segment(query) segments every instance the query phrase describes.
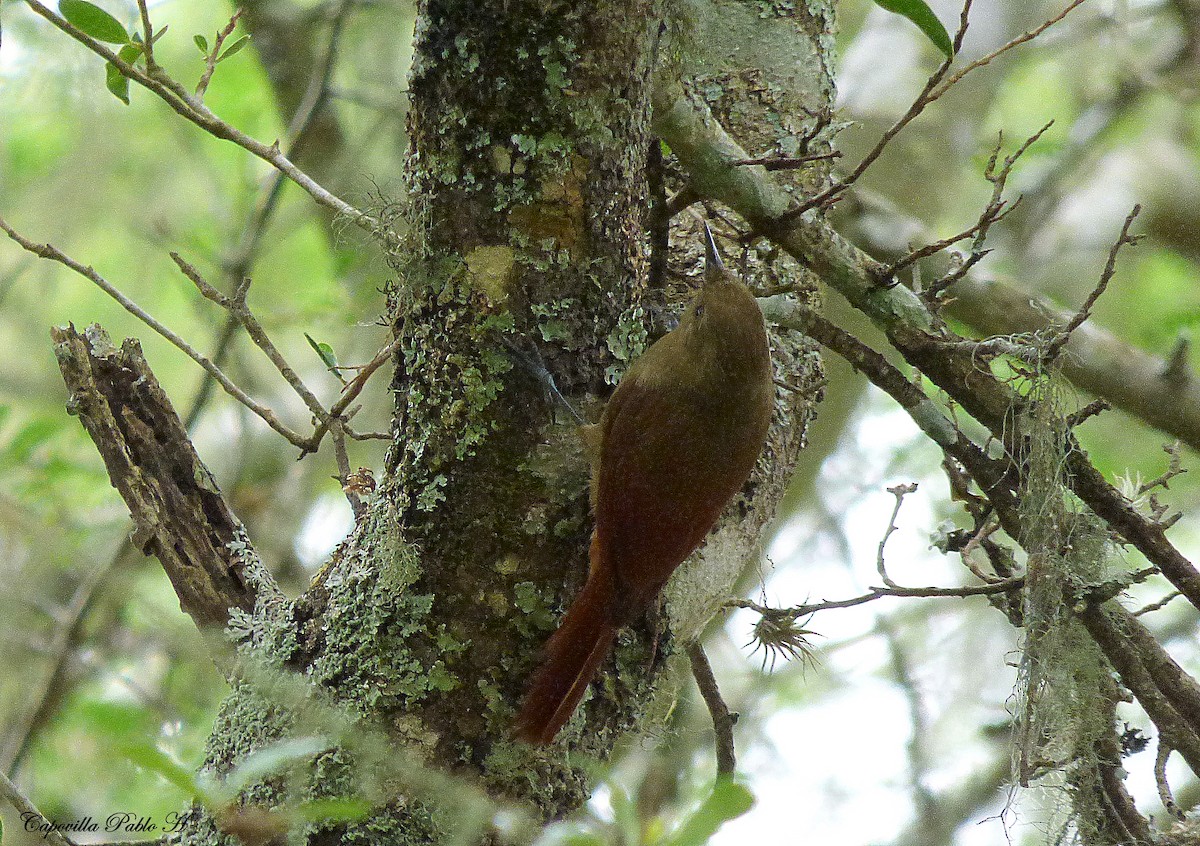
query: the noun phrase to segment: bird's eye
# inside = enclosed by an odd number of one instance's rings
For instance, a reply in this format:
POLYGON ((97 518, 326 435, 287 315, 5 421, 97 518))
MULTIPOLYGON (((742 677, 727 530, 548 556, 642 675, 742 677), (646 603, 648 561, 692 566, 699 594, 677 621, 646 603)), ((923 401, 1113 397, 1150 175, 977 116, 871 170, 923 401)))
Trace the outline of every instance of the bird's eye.
POLYGON ((695 306, 694 313, 695 317, 699 318, 704 315, 704 308, 703 304, 698 304, 695 306))

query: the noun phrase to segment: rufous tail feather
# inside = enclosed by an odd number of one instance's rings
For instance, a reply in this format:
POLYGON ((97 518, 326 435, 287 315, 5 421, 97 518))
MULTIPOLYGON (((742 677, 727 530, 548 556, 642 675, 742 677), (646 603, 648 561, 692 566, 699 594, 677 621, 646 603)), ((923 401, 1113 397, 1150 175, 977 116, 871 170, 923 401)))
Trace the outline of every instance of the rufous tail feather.
POLYGON ((535 674, 515 724, 515 735, 530 744, 549 744, 575 710, 586 693, 587 687, 611 648, 617 628, 610 618, 613 595, 612 579, 593 573, 561 622, 558 629, 546 644, 544 661, 535 674))

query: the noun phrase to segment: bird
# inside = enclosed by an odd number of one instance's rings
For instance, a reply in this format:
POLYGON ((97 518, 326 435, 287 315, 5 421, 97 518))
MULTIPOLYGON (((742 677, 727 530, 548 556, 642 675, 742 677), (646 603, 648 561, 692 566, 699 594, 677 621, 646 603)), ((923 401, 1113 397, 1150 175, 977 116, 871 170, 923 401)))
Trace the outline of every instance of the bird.
POLYGON ((585 696, 588 685, 611 650, 617 633, 650 608, 673 572, 703 541, 731 498, 742 489, 761 453, 773 413, 775 394, 768 337, 761 310, 748 288, 721 261, 711 230, 705 223, 706 257, 703 282, 675 327, 633 361, 605 406, 599 423, 585 429, 584 438, 592 450, 591 501, 594 518, 587 580, 543 650, 542 662, 534 673, 514 724, 516 738, 532 745, 550 744, 585 696))

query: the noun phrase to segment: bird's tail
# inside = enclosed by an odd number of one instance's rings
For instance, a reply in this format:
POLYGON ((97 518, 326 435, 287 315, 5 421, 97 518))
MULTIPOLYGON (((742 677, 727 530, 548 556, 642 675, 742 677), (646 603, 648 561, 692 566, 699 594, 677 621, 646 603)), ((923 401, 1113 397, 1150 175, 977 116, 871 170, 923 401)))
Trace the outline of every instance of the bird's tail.
POLYGON ((594 571, 561 622, 558 629, 546 644, 543 662, 535 674, 515 724, 515 735, 530 744, 549 744, 578 706, 598 668, 610 651, 617 628, 611 618, 614 589, 612 580, 594 571))

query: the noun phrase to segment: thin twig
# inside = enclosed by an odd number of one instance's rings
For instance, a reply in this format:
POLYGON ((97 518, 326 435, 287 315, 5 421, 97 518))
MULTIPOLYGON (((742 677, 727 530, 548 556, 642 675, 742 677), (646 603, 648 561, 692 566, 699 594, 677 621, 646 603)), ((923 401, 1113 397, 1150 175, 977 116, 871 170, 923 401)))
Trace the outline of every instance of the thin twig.
POLYGON ((1079 310, 1047 346, 1042 358, 1045 364, 1051 363, 1056 359, 1074 331, 1090 317, 1092 308, 1106 289, 1115 272, 1117 256, 1124 245, 1134 245, 1140 241, 1142 236, 1130 236, 1129 230, 1133 222, 1141 210, 1141 204, 1136 204, 1125 220, 1119 236, 1110 248, 1107 260, 1098 282, 1079 310))
POLYGON ((143 44, 142 45, 148 72, 153 75, 158 69, 158 65, 153 54, 155 37, 149 16, 148 7, 146 0, 136 0, 142 27, 143 44))
MULTIPOLYGON (((1003 54, 1037 37, 1064 18, 1086 0, 1073 0, 1061 12, 1038 26, 1018 36, 988 55, 970 63, 952 75, 947 75, 954 58, 945 59, 929 78, 924 87, 907 111, 881 137, 873 148, 847 177, 781 215, 777 222, 781 224, 798 217, 811 209, 829 205, 846 192, 880 156, 896 135, 924 111, 926 107, 938 99, 971 72, 986 65, 1003 54)), ((960 16, 960 23, 954 39, 953 56, 957 56, 968 27, 971 0, 965 0, 960 16)))
POLYGON ((360 520, 365 512, 365 506, 356 489, 351 483, 352 472, 346 448, 346 436, 341 418, 335 418, 329 421, 329 433, 333 443, 335 458, 339 473, 338 479, 356 520, 360 520))
POLYGON ((68 838, 52 825, 50 820, 40 813, 30 800, 24 796, 14 783, 4 774, 0 772, 0 796, 7 800, 11 806, 19 812, 23 820, 27 820, 26 825, 39 825, 39 821, 46 826, 45 830, 33 829, 40 831, 43 839, 55 846, 77 846, 74 842, 68 838))
POLYGON ((1160 738, 1154 768, 1155 779, 1159 797, 1164 809, 1173 817, 1179 820, 1185 820, 1186 816, 1176 803, 1166 775, 1166 767, 1170 754, 1174 751, 1171 746, 1160 738))
MULTIPOLYGON (((1007 209, 1003 196, 1007 181, 1016 163, 1055 123, 1052 119, 1030 136, 1010 155, 1004 159, 998 170, 996 166, 1003 143, 1003 133, 998 134, 997 143, 984 170, 984 178, 993 185, 992 194, 974 229, 974 236, 969 257, 955 268, 931 285, 925 296, 927 302, 932 302, 941 296, 942 292, 964 277, 989 251, 985 247, 988 234, 992 225, 1005 217, 1017 207, 1021 201, 1020 195, 1007 209)), ((901 266, 901 261, 892 267, 893 272, 901 266)))
POLYGON ((1067 428, 1074 429, 1090 418, 1099 414, 1112 408, 1111 403, 1104 399, 1097 399, 1089 403, 1079 410, 1068 415, 1066 419, 1067 428))
POLYGON ((196 87, 195 94, 197 101, 202 102, 208 86, 215 71, 219 55, 225 41, 233 32, 243 12, 243 9, 237 9, 225 27, 216 34, 215 41, 211 51, 205 57, 205 69, 196 87))
MULTIPOLYGON (((338 47, 353 0, 343 0, 333 14, 328 41, 301 103, 297 108, 288 127, 286 148, 288 159, 294 159, 304 147, 315 118, 327 101, 338 47)), ((252 213, 247 220, 230 255, 220 261, 231 288, 239 284, 249 271, 263 234, 278 205, 285 179, 284 171, 272 169, 257 194, 252 213)), ((218 365, 236 333, 237 319, 232 315, 227 315, 212 358, 218 365)), ((214 383, 206 373, 193 409, 203 408, 214 383)), ((185 423, 190 429, 191 420, 185 423)))
POLYGON ((385 222, 356 208, 330 192, 294 164, 280 151, 278 143, 267 145, 247 135, 221 119, 173 80, 162 74, 151 75, 124 61, 113 51, 77 28, 38 0, 24 0, 28 6, 66 34, 109 62, 128 78, 155 93, 177 113, 215 137, 232 142, 278 169, 304 190, 319 204, 349 219, 356 225, 382 239, 390 246, 398 244, 400 239, 385 222))
MULTIPOLYGON (((354 379, 350 380, 342 390, 342 397, 330 408, 329 415, 332 419, 341 418, 348 407, 361 392, 370 378, 391 356, 403 342, 403 338, 397 337, 386 346, 367 364, 362 367, 354 379)), ((305 453, 315 450, 327 429, 327 422, 319 421, 314 431, 310 446, 304 448, 305 453)), ((366 439, 352 435, 356 439, 366 439)), ((383 435, 384 440, 391 436, 383 435)), ((376 437, 373 433, 370 437, 376 437)))
POLYGON ((1158 477, 1142 484, 1138 488, 1137 492, 1139 496, 1147 493, 1158 487, 1169 489, 1169 481, 1174 478, 1187 472, 1187 468, 1182 467, 1181 443, 1177 440, 1171 444, 1165 444, 1162 449, 1170 456, 1168 468, 1158 477))
POLYGON ((1161 609, 1165 607, 1173 600, 1178 597, 1183 595, 1181 591, 1176 590, 1172 590, 1158 601, 1146 605, 1134 612, 1134 616, 1141 616, 1161 609))
POLYGON ((878 545, 876 565, 878 572, 885 585, 890 588, 897 587, 896 583, 887 575, 884 557, 884 552, 888 539, 897 529, 895 522, 905 496, 916 491, 918 486, 916 482, 894 486, 887 489, 897 499, 886 530, 878 545))
POLYGON ((697 686, 712 718, 716 740, 717 772, 718 777, 732 776, 736 768, 736 757, 733 735, 734 715, 730 713, 722 697, 710 663, 701 645, 697 640, 688 645, 687 652, 697 686))
POLYGON ((968 229, 944 239, 929 244, 911 252, 890 265, 882 275, 886 278, 890 278, 903 269, 923 259, 966 239, 971 238, 1005 217, 1019 206, 1019 198, 1010 206, 1003 201, 994 209, 989 207, 976 223, 968 229))
POLYGON ((989 575, 984 573, 970 561, 970 557, 976 549, 980 547, 989 537, 1001 528, 1000 521, 988 518, 983 523, 978 530, 959 551, 960 558, 972 573, 985 582, 995 582, 1001 580, 995 575, 989 575))
MULTIPOLYGON (((915 598, 968 597, 993 595, 1012 592, 1023 588, 1026 579, 1023 575, 1010 578, 1003 581, 983 585, 954 588, 940 587, 870 587, 867 593, 847 599, 805 604, 785 609, 786 613, 797 619, 820 611, 853 607, 886 597, 915 598)), ((748 600, 730 600, 725 606, 750 609, 762 614, 781 609, 770 609, 748 600)))
POLYGON ((820 153, 815 153, 792 157, 775 155, 736 160, 729 163, 733 166, 761 166, 770 171, 790 170, 798 169, 811 162, 836 159, 843 155, 839 150, 820 153))
POLYGON ((970 63, 945 80, 934 92, 931 101, 940 98, 952 87, 973 71, 988 64, 1005 53, 1040 36, 1044 32, 1061 21, 1072 11, 1087 0, 1072 0, 1060 13, 1016 37, 987 55, 970 63))
POLYGON ((318 421, 325 421, 328 413, 313 393, 283 357, 249 307, 246 298, 248 287, 248 279, 236 289, 232 296, 226 296, 206 281, 195 267, 182 258, 177 252, 171 251, 170 256, 182 272, 200 291, 203 296, 224 308, 238 320, 252 340, 268 358, 309 409, 318 421))
POLYGON ((944 60, 929 78, 924 87, 905 113, 890 127, 885 131, 876 144, 864 157, 848 176, 783 214, 779 220, 780 224, 792 220, 811 209, 825 206, 834 201, 859 179, 863 174, 879 157, 890 143, 911 121, 915 119, 934 98, 930 96, 938 84, 946 76, 961 45, 969 25, 969 15, 973 0, 965 0, 961 13, 959 27, 954 39, 952 55, 944 60))
POLYGON ((310 441, 282 423, 270 409, 254 401, 232 382, 214 363, 197 351, 179 336, 155 319, 89 266, 85 266, 66 255, 50 244, 37 244, 27 239, 12 229, 4 219, 0 216, 0 229, 23 248, 40 257, 58 262, 91 281, 128 311, 206 370, 233 398, 247 407, 291 443, 303 449, 310 441))

